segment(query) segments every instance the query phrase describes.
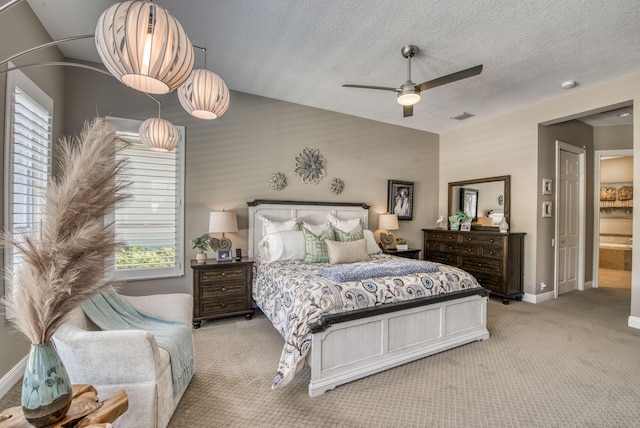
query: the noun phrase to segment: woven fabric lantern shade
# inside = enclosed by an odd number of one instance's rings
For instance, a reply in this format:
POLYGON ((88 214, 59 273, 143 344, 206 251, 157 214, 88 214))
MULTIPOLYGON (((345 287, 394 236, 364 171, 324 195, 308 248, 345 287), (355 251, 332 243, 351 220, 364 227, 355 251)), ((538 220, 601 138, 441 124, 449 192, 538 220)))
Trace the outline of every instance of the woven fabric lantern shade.
POLYGON ((192 43, 179 22, 164 8, 148 1, 125 1, 113 5, 103 12, 98 21, 95 33, 96 48, 106 68, 125 85, 143 92, 155 94, 169 93, 176 89, 188 79, 193 68, 194 54, 192 43))
POLYGON ((204 69, 195 69, 182 87, 177 88, 178 97, 182 106, 187 112, 195 117, 202 119, 216 119, 226 112, 229 106, 230 99, 229 92, 227 85, 218 75, 211 71, 204 69))
POLYGON ((142 122, 139 128, 139 138, 146 147, 154 151, 165 152, 173 150, 179 142, 179 134, 175 126, 170 122, 164 119, 158 118, 149 118, 142 122))

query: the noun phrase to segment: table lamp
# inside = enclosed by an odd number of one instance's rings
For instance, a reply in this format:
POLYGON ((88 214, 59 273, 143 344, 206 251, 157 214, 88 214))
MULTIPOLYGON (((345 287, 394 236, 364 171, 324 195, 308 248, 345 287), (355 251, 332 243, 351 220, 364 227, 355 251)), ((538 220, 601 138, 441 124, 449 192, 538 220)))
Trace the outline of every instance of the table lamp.
POLYGON ((216 251, 223 249, 231 249, 232 243, 230 239, 226 238, 224 234, 227 232, 237 232, 238 230, 236 214, 232 212, 220 211, 222 212, 210 212, 209 233, 222 233, 222 237, 220 239, 214 238, 211 239, 211 248, 216 251))
POLYGON ((391 214, 387 213, 379 215, 378 229, 382 230, 380 231, 380 240, 382 245, 384 249, 388 249, 395 248, 395 236, 388 231, 393 230, 398 230, 399 228, 398 218, 396 214, 391 214))

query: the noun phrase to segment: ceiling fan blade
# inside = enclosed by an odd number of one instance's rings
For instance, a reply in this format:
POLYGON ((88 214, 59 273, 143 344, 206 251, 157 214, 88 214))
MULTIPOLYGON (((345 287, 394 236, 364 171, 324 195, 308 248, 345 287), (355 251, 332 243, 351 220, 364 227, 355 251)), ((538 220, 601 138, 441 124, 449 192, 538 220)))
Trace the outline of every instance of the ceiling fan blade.
POLYGON ((345 87, 362 88, 368 89, 385 90, 391 91, 398 92, 401 90, 397 88, 387 87, 374 86, 366 85, 348 84, 344 84, 341 86, 345 87))
POLYGON ((409 117, 413 116, 413 105, 403 105, 403 117, 409 117))
POLYGON ((417 86, 418 90, 422 91, 433 88, 460 80, 480 74, 484 65, 479 65, 474 67, 457 72, 444 76, 428 81, 422 83, 417 86))

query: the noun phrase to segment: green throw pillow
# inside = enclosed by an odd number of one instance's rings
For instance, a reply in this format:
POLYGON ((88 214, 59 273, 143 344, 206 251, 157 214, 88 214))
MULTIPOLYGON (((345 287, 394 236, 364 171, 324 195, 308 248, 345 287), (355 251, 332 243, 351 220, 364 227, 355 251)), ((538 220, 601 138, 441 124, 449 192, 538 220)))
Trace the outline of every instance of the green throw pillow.
POLYGON ((334 232, 332 228, 329 229, 320 235, 316 235, 303 227, 305 242, 305 262, 312 263, 316 263, 329 262, 329 257, 327 245, 325 239, 334 240, 334 232))
POLYGON ((344 232, 339 229, 335 228, 334 229, 335 236, 335 240, 339 242, 348 242, 360 240, 364 238, 363 230, 361 226, 358 226, 350 232, 344 232))

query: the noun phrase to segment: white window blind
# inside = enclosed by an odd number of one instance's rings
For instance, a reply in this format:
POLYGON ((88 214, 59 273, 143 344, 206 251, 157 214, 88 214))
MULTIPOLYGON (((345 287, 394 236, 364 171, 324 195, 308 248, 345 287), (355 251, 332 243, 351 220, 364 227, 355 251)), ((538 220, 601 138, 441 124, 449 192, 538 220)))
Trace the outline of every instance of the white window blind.
POLYGON ((115 275, 123 279, 143 279, 183 275, 183 201, 184 127, 177 127, 181 135, 181 141, 172 152, 157 152, 149 150, 138 140, 137 131, 140 122, 126 119, 114 118, 106 118, 118 128, 117 134, 130 144, 127 148, 119 152, 118 156, 126 157, 128 162, 121 178, 131 183, 127 190, 131 197, 115 209, 114 221, 117 240, 125 245, 115 253, 115 275))
MULTIPOLYGON (((52 120, 53 100, 20 71, 12 71, 7 80, 7 107, 5 159, 5 194, 7 199, 5 203, 5 228, 19 239, 21 235, 39 232, 42 215, 45 207, 45 194, 51 173, 52 147, 52 120)), ((7 248, 5 263, 8 268, 12 268, 20 262, 20 255, 7 248)))

